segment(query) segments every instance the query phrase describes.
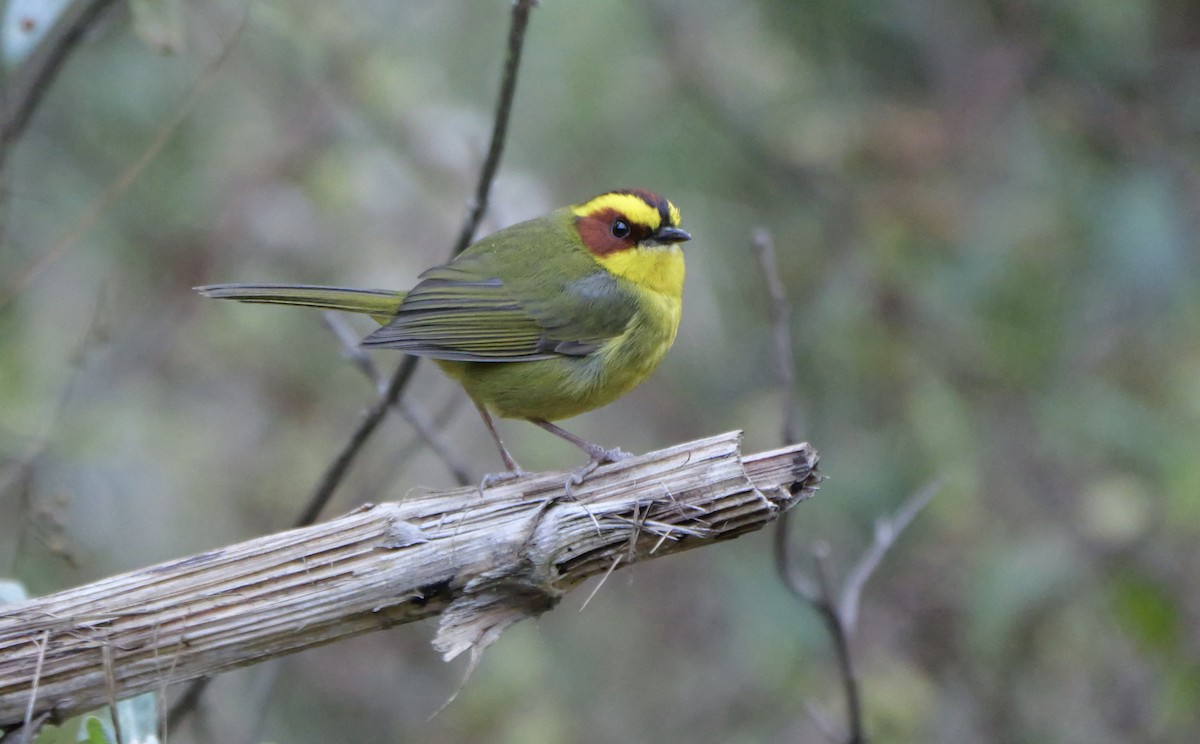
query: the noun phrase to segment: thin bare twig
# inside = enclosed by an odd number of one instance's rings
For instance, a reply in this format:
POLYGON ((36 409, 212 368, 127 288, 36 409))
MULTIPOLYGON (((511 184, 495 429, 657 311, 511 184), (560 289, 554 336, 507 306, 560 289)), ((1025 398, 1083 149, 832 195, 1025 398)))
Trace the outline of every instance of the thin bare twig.
MULTIPOLYGON (((58 396, 41 436, 29 447, 21 458, 9 464, 0 474, 0 500, 13 489, 21 488, 24 494, 17 517, 18 531, 9 560, 9 570, 13 573, 25 546, 26 528, 35 522, 33 506, 35 500, 30 489, 31 479, 39 462, 51 445, 71 403, 85 368, 87 354, 92 344, 103 335, 101 328, 103 297, 97 300, 86 330, 70 356, 71 371, 58 396)), ((69 564, 74 564, 72 557, 65 550, 61 552, 69 564)))
POLYGON ((33 714, 35 707, 49 636, 49 631, 45 630, 35 642, 39 651, 33 677, 29 699, 24 718, 23 726, 27 737, 32 730, 30 727, 33 721, 33 714))
POLYGON ((374 386, 377 394, 382 395, 386 390, 386 382, 374 360, 359 344, 360 336, 356 333, 339 313, 332 311, 324 311, 322 315, 322 319, 340 343, 342 356, 353 364, 374 386))
POLYGON ((3 104, 3 115, 0 119, 0 169, 2 169, 12 145, 21 135, 68 57, 89 30, 112 4, 114 0, 77 0, 65 8, 22 65, 6 82, 3 104))
POLYGON ((359 425, 338 454, 326 469, 313 491, 305 508, 293 523, 294 528, 313 525, 346 475, 361 450, 381 423, 389 409, 400 396, 415 371, 418 357, 404 356, 392 377, 383 395, 379 396, 361 418, 359 425))
POLYGON ((941 478, 936 478, 910 495, 890 519, 881 519, 876 522, 874 540, 869 548, 846 576, 839 605, 839 615, 851 634, 855 631, 863 587, 899 536, 941 488, 941 478))
POLYGON ((773 553, 776 570, 787 589, 801 600, 816 605, 819 601, 819 595, 817 587, 808 576, 801 572, 792 555, 792 550, 788 537, 790 533, 788 526, 787 513, 780 516, 773 538, 773 553))
MULTIPOLYGON (((418 436, 447 468, 457 485, 467 485, 472 481, 465 466, 440 435, 432 422, 405 397, 401 396, 394 404, 394 409, 414 430, 418 436)), ((338 338, 342 346, 343 356, 352 362, 367 378, 381 396, 386 392, 388 381, 382 374, 372 358, 360 347, 358 337, 343 318, 335 312, 327 312, 322 315, 326 324, 338 338)))
POLYGON ((848 744, 862 744, 865 740, 859 680, 850 647, 850 630, 839 613, 829 566, 829 547, 822 543, 814 547, 813 554, 819 597, 814 606, 822 618, 833 640, 846 703, 846 715, 849 732, 847 740, 848 744))
MULTIPOLYGON (((800 571, 790 554, 789 525, 786 513, 780 520, 775 532, 774 549, 776 567, 785 585, 798 597, 813 607, 821 618, 833 641, 846 704, 848 744, 861 744, 865 742, 860 687, 850 646, 853 624, 847 622, 839 608, 848 607, 857 610, 857 597, 852 601, 838 602, 832 583, 828 545, 818 544, 813 550, 816 581, 811 580, 800 571)), ((799 434, 799 418, 793 403, 794 373, 794 358, 791 341, 790 308, 780 274, 771 233, 763 227, 754 231, 753 244, 762 270, 770 301, 770 319, 774 340, 774 354, 777 379, 782 392, 784 414, 781 432, 784 444, 792 442, 799 434)), ((832 730, 823 719, 815 719, 823 733, 829 734, 832 730)), ((855 588, 859 593, 866 577, 855 588)))
POLYGON ((117 706, 118 702, 116 688, 116 682, 113 665, 112 648, 106 638, 100 646, 103 671, 108 704, 110 712, 117 744, 125 744, 125 740, 117 706))
POLYGON ((775 544, 776 567, 785 585, 794 595, 811 606, 821 618, 833 640, 846 703, 848 744, 861 744, 866 741, 864 728, 860 686, 851 648, 851 640, 856 627, 861 596, 866 583, 900 535, 941 488, 940 479, 936 479, 909 496, 892 517, 877 521, 873 542, 847 574, 839 594, 832 582, 828 546, 819 543, 812 551, 816 578, 815 582, 797 568, 792 558, 784 529, 777 530, 775 544))
POLYGON ((27 724, 21 724, 12 727, 0 726, 0 732, 6 742, 11 739, 14 744, 31 744, 43 725, 49 720, 51 713, 47 711, 37 715, 27 724))
MULTIPOLYGON (((782 398, 781 407, 784 413, 781 428, 781 439, 783 444, 794 442, 800 437, 800 416, 794 402, 794 353, 791 341, 790 306, 779 270, 772 234, 768 229, 761 227, 754 230, 751 243, 757 257, 769 298, 769 318, 774 344, 773 362, 782 398)), ((783 514, 779 520, 774 534, 773 549, 776 568, 784 583, 803 600, 816 604, 819 597, 818 589, 809 578, 801 573, 792 558, 788 537, 790 533, 788 514, 783 514)))
MULTIPOLYGON (((781 407, 784 413, 781 428, 782 444, 798 441, 801 435, 801 416, 794 398, 795 379, 793 350, 790 325, 791 309, 780 273, 772 234, 767 228, 759 227, 752 232, 752 246, 757 256, 769 298, 769 319, 774 343, 773 358, 777 381, 782 396, 781 407)), ((788 538, 790 532, 789 515, 784 513, 779 520, 774 534, 773 549, 776 567, 785 584, 806 601, 816 604, 819 596, 817 586, 801 573, 791 559, 788 538)))
MULTIPOLYGON (((405 466, 422 449, 422 443, 418 438, 414 438, 396 450, 389 465, 377 478, 375 483, 364 489, 365 501, 373 501, 384 500, 382 495, 397 479, 397 475, 405 466)), ((428 423, 428 428, 437 431, 442 431, 468 399, 456 389, 432 416, 428 423)))
POLYGON ((441 435, 435 422, 402 396, 397 402, 398 412, 413 428, 416 433, 446 466, 457 485, 468 485, 472 480, 465 465, 449 446, 441 435))
POLYGON ((528 20, 537 0, 516 0, 513 6, 506 58, 502 75, 500 91, 494 116, 490 146, 481 170, 474 197, 470 206, 470 212, 452 252, 452 256, 460 253, 469 246, 488 205, 490 191, 504 148, 518 76, 519 67, 528 20))
POLYGON ((752 243, 762 269, 770 303, 769 314, 774 344, 774 357, 777 379, 783 399, 780 405, 785 414, 782 426, 782 439, 785 444, 799 441, 802 436, 802 416, 795 400, 795 384, 794 355, 791 338, 790 315, 791 311, 777 261, 773 238, 769 230, 761 227, 754 231, 752 243))
MULTIPOLYGON (((910 496, 891 519, 882 519, 877 522, 873 542, 847 575, 839 592, 834 588, 827 544, 818 544, 813 550, 815 581, 801 571, 793 557, 790 543, 788 514, 781 515, 774 536, 774 557, 777 571, 786 587, 818 613, 833 641, 846 707, 847 743, 860 744, 866 741, 863 717, 861 688, 851 648, 851 639, 856 628, 862 593, 866 583, 901 533, 930 501, 940 487, 940 482, 935 480, 910 496)), ((772 236, 765 228, 754 231, 753 244, 762 270, 770 301, 770 319, 774 340, 775 365, 778 382, 782 390, 784 415, 781 434, 786 445, 800 435, 799 414, 793 401, 794 363, 790 327, 790 309, 777 263, 772 236)), ((832 734, 828 723, 814 715, 810 705, 810 715, 824 734, 832 734)))
POLYGON ((124 168, 104 191, 92 202, 84 213, 44 252, 23 269, 15 273, 15 278, 0 291, 0 310, 22 293, 33 280, 79 242, 86 233, 126 192, 144 170, 156 157, 192 111, 201 94, 209 87, 240 36, 247 17, 243 14, 229 41, 215 58, 207 64, 193 83, 172 119, 162 127, 136 160, 124 168))

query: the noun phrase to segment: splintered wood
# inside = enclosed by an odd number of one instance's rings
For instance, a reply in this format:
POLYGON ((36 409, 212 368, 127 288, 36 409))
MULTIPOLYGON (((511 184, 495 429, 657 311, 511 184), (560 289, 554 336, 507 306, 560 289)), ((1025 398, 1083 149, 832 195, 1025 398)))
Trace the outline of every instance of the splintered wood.
POLYGON ((63 718, 119 699, 363 633, 440 614, 435 644, 448 660, 467 650, 474 659, 512 623, 550 610, 566 592, 591 576, 652 558, 725 540, 761 528, 811 494, 819 483, 816 452, 806 443, 742 458, 739 432, 732 432, 604 466, 566 493, 564 472, 534 475, 483 490, 469 488, 419 495, 403 501, 371 505, 325 523, 268 536, 168 562, 0 609, 0 727, 22 722, 28 711, 63 718))

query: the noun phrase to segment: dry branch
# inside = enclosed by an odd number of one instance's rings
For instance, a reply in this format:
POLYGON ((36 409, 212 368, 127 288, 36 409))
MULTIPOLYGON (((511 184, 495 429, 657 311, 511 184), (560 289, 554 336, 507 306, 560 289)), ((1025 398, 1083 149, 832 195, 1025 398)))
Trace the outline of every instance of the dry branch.
POLYGON ((86 33, 113 3, 113 0, 73 0, 61 12, 30 55, 6 81, 5 95, 0 96, 0 166, 4 161, 12 144, 20 136, 62 66, 86 33))
POLYGON ((365 507, 329 522, 264 537, 117 576, 0 610, 0 727, 46 712, 59 719, 122 698, 351 636, 441 614, 435 645, 449 659, 468 649, 474 658, 510 624, 553 608, 562 595, 588 577, 630 563, 724 540, 762 527, 812 493, 818 482, 816 453, 807 443, 742 458, 738 431, 666 449, 601 468, 566 496, 563 473, 540 474, 484 490, 458 488, 365 507))

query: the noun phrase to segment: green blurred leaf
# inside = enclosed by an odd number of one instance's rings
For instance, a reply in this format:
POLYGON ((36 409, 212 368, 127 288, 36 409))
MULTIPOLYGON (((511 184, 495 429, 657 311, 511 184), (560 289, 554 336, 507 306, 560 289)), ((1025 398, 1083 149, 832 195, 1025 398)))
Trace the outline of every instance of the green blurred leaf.
MULTIPOLYGON (((83 718, 77 717, 68 720, 59 725, 49 724, 42 726, 33 740, 33 744, 77 744, 84 739, 83 718)), ((109 744, 102 740, 100 744, 109 744)))
POLYGON ((93 716, 88 716, 84 722, 84 727, 86 734, 86 740, 87 744, 114 744, 107 734, 104 724, 97 718, 93 716))
POLYGON ((1143 647, 1165 654, 1174 652, 1178 648, 1182 622, 1178 600, 1169 587, 1136 573, 1126 572, 1110 583, 1110 594, 1116 616, 1125 628, 1143 647))
MULTIPOLYGON (((154 693, 146 693, 118 702, 116 706, 116 714, 119 718, 123 737, 127 744, 157 744, 157 725, 160 718, 158 707, 158 696, 154 693)), ((112 723, 112 709, 107 707, 90 714, 87 720, 89 728, 95 720, 110 739, 115 740, 115 729, 112 723)))
POLYGON ((1168 669, 1168 690, 1163 701, 1164 715, 1173 720, 1176 725, 1183 729, 1195 731, 1200 723, 1200 711, 1195 702, 1200 699, 1200 665, 1194 662, 1168 669))
MULTIPOLYGON (((111 709, 107 707, 92 712, 71 718, 59 725, 49 725, 43 726, 33 744, 76 744, 82 741, 88 744, 116 744, 115 730, 112 724, 111 709)), ((120 717, 122 733, 126 744, 158 744, 157 724, 160 719, 158 708, 158 697, 153 693, 146 693, 117 703, 117 713, 120 717)))

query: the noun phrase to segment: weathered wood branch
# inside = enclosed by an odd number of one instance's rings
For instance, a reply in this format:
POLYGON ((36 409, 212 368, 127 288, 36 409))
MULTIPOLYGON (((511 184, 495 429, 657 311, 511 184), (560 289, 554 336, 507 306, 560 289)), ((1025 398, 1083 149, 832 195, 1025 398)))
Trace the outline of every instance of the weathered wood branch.
POLYGON ((601 468, 566 495, 563 473, 540 474, 484 490, 459 488, 366 507, 328 522, 272 535, 169 562, 0 609, 0 727, 22 722, 32 698, 32 713, 64 717, 122 698, 351 636, 441 614, 435 644, 448 660, 468 649, 474 658, 510 624, 552 608, 563 594, 587 578, 619 566, 709 544, 761 528, 813 492, 818 482, 816 452, 806 443, 743 458, 739 450, 740 433, 732 432, 659 451, 601 468))

